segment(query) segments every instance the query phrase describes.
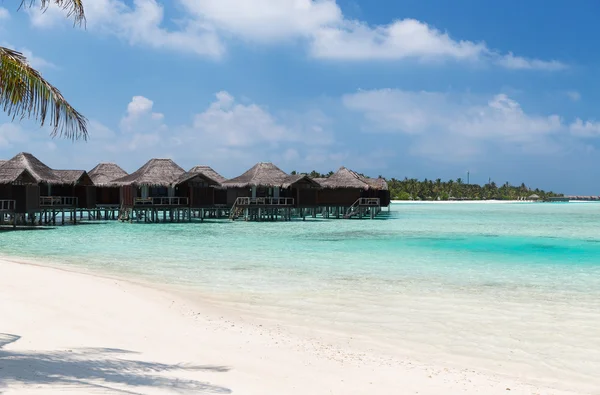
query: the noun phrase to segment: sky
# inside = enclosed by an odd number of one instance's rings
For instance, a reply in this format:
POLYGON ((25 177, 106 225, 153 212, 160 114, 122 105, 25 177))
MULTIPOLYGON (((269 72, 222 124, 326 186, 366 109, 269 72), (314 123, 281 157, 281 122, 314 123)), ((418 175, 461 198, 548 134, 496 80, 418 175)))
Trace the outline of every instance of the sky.
POLYGON ((373 176, 443 179, 468 178, 474 183, 505 182, 571 194, 600 194, 600 77, 600 53, 598 49, 600 1, 578 0, 576 6, 561 0, 510 0, 502 2, 427 0, 89 0, 85 3, 87 20, 86 27, 75 26, 62 10, 53 7, 42 13, 36 8, 18 10, 18 2, 0 2, 0 44, 18 50, 87 117, 90 137, 87 142, 51 138, 49 129, 27 120, 15 121, 0 112, 0 159, 8 159, 21 151, 30 152, 55 169, 90 169, 100 162, 115 162, 131 173, 152 157, 171 158, 185 169, 206 163, 226 177, 237 176, 259 161, 272 161, 284 170, 329 172, 343 166, 373 176))

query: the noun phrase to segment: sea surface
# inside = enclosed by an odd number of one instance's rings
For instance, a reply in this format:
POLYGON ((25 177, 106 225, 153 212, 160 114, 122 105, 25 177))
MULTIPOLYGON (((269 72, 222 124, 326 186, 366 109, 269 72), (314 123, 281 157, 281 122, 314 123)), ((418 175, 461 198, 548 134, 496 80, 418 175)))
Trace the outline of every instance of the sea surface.
POLYGON ((304 222, 248 223, 242 221, 208 220, 202 223, 160 224, 95 223, 44 230, 0 232, 0 255, 51 262, 60 265, 188 287, 225 303, 334 334, 362 340, 375 350, 431 360, 448 361, 514 375, 563 388, 600 393, 600 203, 432 204, 405 204, 394 204, 376 220, 336 220, 308 219, 304 222))

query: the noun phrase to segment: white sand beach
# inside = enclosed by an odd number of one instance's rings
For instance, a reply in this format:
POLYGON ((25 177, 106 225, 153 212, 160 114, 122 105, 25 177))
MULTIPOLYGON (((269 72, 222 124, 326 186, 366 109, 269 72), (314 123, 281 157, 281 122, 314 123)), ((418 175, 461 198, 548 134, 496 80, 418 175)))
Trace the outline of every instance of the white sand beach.
POLYGON ((43 266, 0 260, 0 394, 114 393, 119 394, 313 394, 562 394, 566 392, 531 385, 526 377, 509 377, 481 371, 476 366, 466 369, 438 363, 417 362, 403 357, 390 358, 355 350, 349 345, 329 343, 307 330, 291 332, 273 322, 262 322, 228 311, 221 311, 211 303, 191 302, 186 296, 149 286, 43 266))

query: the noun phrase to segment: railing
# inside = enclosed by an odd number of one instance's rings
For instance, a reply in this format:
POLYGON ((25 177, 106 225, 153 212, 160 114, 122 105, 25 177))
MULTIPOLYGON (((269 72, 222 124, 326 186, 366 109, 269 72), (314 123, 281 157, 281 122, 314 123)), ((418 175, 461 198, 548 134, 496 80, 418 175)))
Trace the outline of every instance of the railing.
POLYGON ((14 200, 0 200, 0 211, 7 211, 11 212, 15 210, 16 205, 16 201, 14 200))
POLYGON ((177 206, 188 205, 188 197, 149 197, 147 198, 135 198, 134 203, 137 207, 139 205, 168 206, 177 206))
POLYGON ((77 207, 78 201, 77 197, 53 196, 44 196, 40 198, 40 207, 77 207))
POLYGON ((361 206, 380 206, 380 199, 378 198, 359 198, 358 201, 358 205, 361 206))
POLYGON ((378 214, 380 210, 380 198, 358 198, 353 205, 348 208, 343 218, 350 218, 354 216, 362 213, 361 208, 366 207, 371 207, 371 209, 373 216, 378 214))
POLYGON ((294 198, 285 198, 263 197, 252 198, 250 197, 238 197, 235 202, 234 206, 264 206, 294 206, 294 198))

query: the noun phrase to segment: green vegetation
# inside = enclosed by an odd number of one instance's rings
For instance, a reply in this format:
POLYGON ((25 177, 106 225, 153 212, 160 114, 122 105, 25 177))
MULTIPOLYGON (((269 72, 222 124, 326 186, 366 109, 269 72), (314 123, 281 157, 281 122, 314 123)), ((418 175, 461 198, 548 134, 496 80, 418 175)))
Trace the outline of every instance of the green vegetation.
POLYGON ((298 172, 294 170, 290 174, 294 175, 299 174, 303 174, 307 175, 312 178, 327 178, 332 175, 335 173, 332 171, 328 172, 330 173, 324 174, 320 173, 314 170, 309 173, 303 172, 298 172))
MULTIPOLYGON (((422 181, 415 179, 409 179, 399 180, 392 178, 387 180, 391 198, 395 200, 508 200, 513 200, 526 199, 533 195, 537 195, 541 201, 551 197, 558 197, 564 195, 550 191, 546 191, 538 189, 532 189, 523 184, 519 186, 514 186, 507 182, 499 187, 492 181, 482 186, 477 184, 465 184, 461 177, 455 180, 443 181, 441 179, 431 180, 426 179, 422 181)), ((306 174, 313 178, 326 178, 332 175, 334 171, 324 174, 314 170, 309 173, 299 173, 293 170, 291 174, 306 174)))
POLYGON ((453 199, 476 200, 487 200, 491 199, 500 200, 512 200, 525 199, 532 195, 537 195, 542 200, 551 197, 562 196, 564 195, 537 189, 532 189, 523 184, 516 186, 511 185, 507 182, 499 187, 493 181, 483 186, 475 184, 465 184, 461 178, 443 182, 440 178, 434 181, 426 179, 422 181, 415 179, 410 179, 398 180, 393 178, 387 180, 392 199, 399 200, 446 200, 453 199))
MULTIPOLYGON (((48 124, 53 128, 52 136, 60 135, 72 139, 87 139, 87 123, 86 118, 72 107, 63 96, 59 90, 44 79, 38 71, 32 68, 23 54, 12 49, 0 46, 0 106, 6 114, 14 119, 33 118, 42 126, 48 124)), ((69 17, 73 17, 76 24, 84 23, 85 17, 82 0, 39 0, 40 8, 45 11, 48 7, 52 3, 66 10, 69 17)), ((30 7, 39 3, 34 0, 23 0, 20 7, 30 7)), ((74 46, 71 51, 78 51, 74 46)))

